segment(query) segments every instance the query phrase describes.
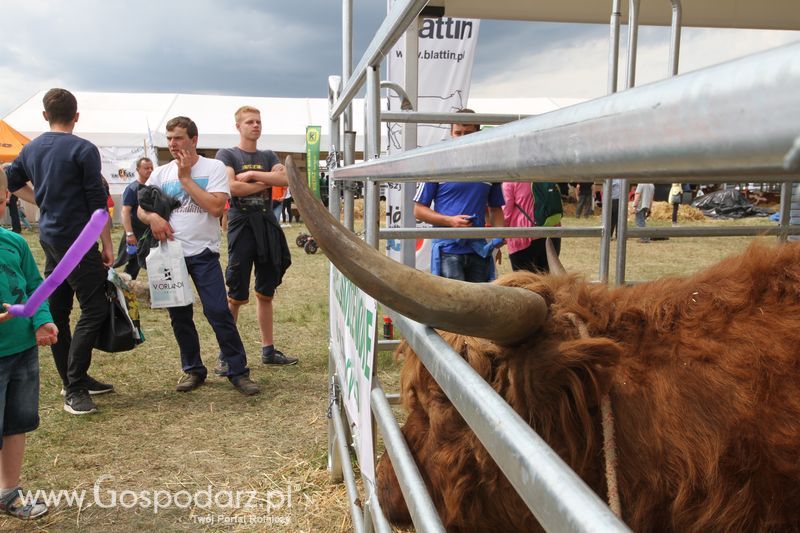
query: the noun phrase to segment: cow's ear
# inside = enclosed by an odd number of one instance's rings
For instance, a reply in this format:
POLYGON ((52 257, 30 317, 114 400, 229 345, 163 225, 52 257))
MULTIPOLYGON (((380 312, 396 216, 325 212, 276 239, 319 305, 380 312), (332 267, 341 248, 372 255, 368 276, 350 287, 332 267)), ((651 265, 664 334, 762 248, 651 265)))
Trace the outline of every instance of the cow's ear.
POLYGON ((614 366, 619 360, 622 353, 622 349, 619 344, 610 339, 601 337, 594 337, 560 342, 559 348, 559 357, 566 369, 580 381, 580 386, 586 393, 587 407, 594 407, 601 396, 609 391, 611 383, 611 376, 609 368, 614 366))

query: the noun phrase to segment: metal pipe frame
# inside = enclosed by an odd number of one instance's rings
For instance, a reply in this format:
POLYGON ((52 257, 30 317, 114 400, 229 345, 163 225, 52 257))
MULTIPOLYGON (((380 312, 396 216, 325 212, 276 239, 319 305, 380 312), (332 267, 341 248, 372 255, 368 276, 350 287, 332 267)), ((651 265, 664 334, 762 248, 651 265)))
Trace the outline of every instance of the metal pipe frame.
MULTIPOLYGON (((343 223, 349 230, 354 231, 354 192, 352 187, 348 184, 343 191, 343 201, 344 205, 343 214, 343 223)), ((345 167, 353 165, 355 161, 355 152, 356 132, 348 130, 344 130, 344 143, 343 160, 345 167)), ((337 170, 329 172, 329 180, 333 180, 335 175, 338 183, 338 177, 336 174, 337 170)))
POLYGON ((800 43, 783 47, 689 73, 548 113, 397 155, 336 170, 336 178, 369 178, 378 181, 409 181, 430 179, 434 175, 438 181, 481 181, 488 179, 531 181, 593 180, 613 176, 641 179, 651 183, 670 183, 676 177, 698 183, 710 183, 722 176, 758 175, 761 182, 784 182, 787 177, 800 175, 800 160, 793 156, 793 145, 798 135, 796 126, 800 120, 800 43))
MULTIPOLYGON (((353 34, 353 0, 342 0, 342 80, 349 80, 352 75, 352 56, 353 34)), ((352 107, 348 101, 341 112, 343 129, 347 132, 353 128, 352 121, 352 107)), ((338 118, 338 116, 334 116, 332 107, 330 110, 332 119, 338 118)))
MULTIPOLYGON (((613 0, 610 22, 607 94, 617 93, 619 62, 619 46, 620 32, 621 0, 613 0)), ((604 231, 600 240, 600 255, 599 278, 603 283, 608 283, 610 262, 610 240, 611 236, 609 231, 604 231)), ((606 178, 603 183, 603 200, 601 215, 601 223, 603 228, 611 228, 611 178, 606 178)))
POLYGON ((621 12, 621 0, 613 0, 612 11, 610 18, 609 53, 608 69, 607 92, 609 95, 617 92, 619 57, 620 22, 621 12))
POLYGON ((336 375, 336 364, 332 353, 329 352, 328 363, 329 406, 330 411, 327 424, 328 438, 327 466, 332 483, 341 483, 344 479, 343 475, 342 464, 338 451, 336 428, 333 416, 333 409, 339 405, 336 401, 338 386, 336 375))
MULTIPOLYGON (((380 77, 379 66, 368 66, 367 71, 367 95, 365 100, 366 108, 365 118, 366 122, 364 160, 374 160, 379 158, 380 152, 380 77)), ((379 243, 378 232, 380 226, 379 213, 379 188, 377 183, 371 180, 366 182, 364 197, 364 212, 365 240, 368 245, 377 248, 379 243)))
MULTIPOLYGON (((629 191, 630 187, 627 177, 621 181, 617 226, 617 240, 615 278, 615 284, 620 285, 624 283, 626 266, 627 243, 629 191)), ((635 85, 636 66, 638 51, 639 10, 640 0, 629 0, 628 40, 627 55, 626 88, 631 90, 635 85)))
POLYGON ((428 492, 419 470, 408 447, 404 437, 395 419, 383 390, 379 386, 372 389, 370 401, 373 414, 382 435, 386 451, 391 459, 401 491, 407 504, 413 523, 418 530, 429 532, 446 532, 428 492))
POLYGON ((678 74, 679 68, 680 46, 682 23, 682 9, 681 0, 670 0, 672 9, 671 30, 670 45, 668 67, 668 76, 674 76, 678 74))
MULTIPOLYGON (((379 233, 380 239, 419 238, 521 238, 525 237, 530 238, 598 237, 602 235, 603 226, 582 227, 517 227, 452 229, 444 228, 384 228, 379 233)), ((685 237, 708 236, 728 237, 751 236, 766 236, 779 235, 785 232, 789 234, 800 234, 800 225, 796 229, 783 229, 772 226, 741 226, 719 227, 686 226, 672 227, 650 227, 643 228, 633 227, 628 228, 627 238, 654 237, 685 237)))
POLYGON ((630 531, 602 501, 499 395, 433 330, 396 313, 391 313, 393 320, 400 327, 419 358, 504 473, 509 481, 546 531, 630 531))
POLYGON ((800 233, 794 233, 794 230, 800 230, 800 226, 791 226, 790 223, 792 188, 792 182, 785 182, 781 184, 780 201, 780 218, 779 225, 780 232, 778 236, 780 242, 786 242, 789 235, 799 235, 800 233))
POLYGON ((381 122, 428 124, 451 124, 456 123, 490 125, 501 125, 535 115, 509 114, 469 113, 446 113, 403 111, 396 112, 388 111, 382 111, 381 116, 381 122))
POLYGON ((390 525, 383 512, 378 499, 373 489, 367 489, 368 497, 365 506, 365 515, 368 514, 371 518, 370 522, 374 529, 377 533, 392 533, 392 526, 390 525))
MULTIPOLYGON (((330 213, 338 220, 340 220, 341 214, 341 202, 339 192, 341 188, 331 176, 331 167, 328 170, 328 208, 330 213)), ((338 152, 342 150, 341 138, 340 119, 335 119, 329 121, 330 142, 329 154, 335 154, 337 166, 338 164, 338 152)), ((329 76, 328 81, 329 85, 328 90, 328 106, 329 112, 332 107, 333 103, 338 97, 338 92, 341 87, 341 77, 337 76, 329 76)))
MULTIPOLYGON (((404 84, 411 107, 410 112, 414 112, 418 107, 419 77, 419 30, 421 18, 417 16, 409 25, 405 32, 404 69, 404 84)), ((414 197, 416 189, 416 183, 402 183, 401 188, 401 215, 404 228, 412 228, 416 226, 416 219, 413 212, 414 208, 414 197)), ((402 127, 403 141, 403 151, 415 150, 418 145, 418 125, 414 123, 404 123, 402 127)), ((404 265, 416 267, 416 240, 402 240, 401 245, 401 259, 404 265)))
POLYGON ((427 4, 429 0, 398 0, 396 4, 387 15, 364 54, 351 75, 345 78, 345 85, 331 114, 331 118, 337 118, 355 97, 365 81, 368 67, 379 67, 383 58, 403 33, 407 27, 419 14, 423 7, 427 4))
POLYGON ((629 0, 628 25, 627 67, 626 76, 626 88, 631 88, 635 86, 636 64, 638 43, 639 11, 640 0, 629 0))
POLYGON ((339 455, 340 462, 343 466, 342 471, 348 499, 354 531, 360 533, 364 533, 364 525, 361 510, 356 502, 359 500, 359 495, 346 442, 349 434, 346 429, 346 425, 343 419, 343 415, 339 406, 338 397, 332 406, 331 412, 335 427, 337 448, 339 455))

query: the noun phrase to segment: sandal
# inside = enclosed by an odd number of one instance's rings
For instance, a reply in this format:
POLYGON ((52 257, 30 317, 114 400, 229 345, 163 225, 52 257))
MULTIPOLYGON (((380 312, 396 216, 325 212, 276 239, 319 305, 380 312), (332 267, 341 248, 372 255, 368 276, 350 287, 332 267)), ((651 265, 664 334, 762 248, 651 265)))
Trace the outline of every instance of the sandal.
POLYGON ((39 518, 48 513, 48 508, 46 504, 38 499, 30 502, 24 500, 22 496, 25 493, 21 487, 17 487, 0 500, 0 511, 22 520, 30 520, 39 518))

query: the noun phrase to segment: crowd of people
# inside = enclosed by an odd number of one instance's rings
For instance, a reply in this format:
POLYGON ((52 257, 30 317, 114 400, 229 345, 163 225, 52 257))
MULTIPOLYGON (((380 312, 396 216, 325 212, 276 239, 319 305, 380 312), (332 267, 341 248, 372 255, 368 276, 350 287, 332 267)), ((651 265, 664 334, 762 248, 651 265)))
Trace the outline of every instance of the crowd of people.
MULTIPOLYGON (((135 251, 148 231, 154 241, 175 240, 181 245, 187 268, 219 346, 219 360, 214 372, 227 378, 235 389, 245 395, 259 394, 260 386, 251 379, 246 352, 236 324, 241 307, 249 302, 251 275, 255 272, 254 288, 261 339, 261 362, 268 365, 295 365, 298 361, 275 347, 273 332, 273 296, 292 260, 273 205, 272 188, 288 187, 286 170, 273 151, 256 149, 262 128, 260 110, 245 105, 232 118, 241 138, 237 147, 220 150, 212 160, 197 153, 198 127, 190 118, 181 116, 170 119, 165 128, 172 161, 155 169, 151 160, 143 157, 136 164, 138 179, 124 190, 121 217, 125 233, 116 255, 113 250, 110 220, 100 235, 100 245, 94 244, 64 281, 31 318, 11 315, 7 308, 25 302, 43 281, 30 250, 15 224, 12 232, 0 227, 0 300, 5 308, 0 309, 0 511, 22 519, 36 518, 48 512, 45 504, 23 500, 19 484, 26 434, 38 427, 39 371, 37 346, 50 346, 63 387, 64 411, 78 416, 98 412, 93 396, 114 391, 114 386, 89 375, 93 348, 109 312, 104 286, 109 270, 114 264, 136 279, 140 268, 135 251), (139 190, 154 187, 180 202, 166 217, 139 206, 139 190), (220 261, 220 218, 229 203, 228 264, 224 277, 220 261), (73 330, 69 322, 75 298, 81 310, 73 330)), ((0 218, 4 213, 12 195, 39 207, 39 240, 45 256, 45 275, 51 274, 96 210, 109 210, 109 195, 102 176, 99 149, 72 133, 79 118, 75 95, 64 89, 50 89, 43 98, 44 115, 51 129, 24 146, 18 157, 0 173, 0 218)), ((168 308, 183 373, 175 389, 186 393, 202 385, 209 373, 200 356, 200 340, 194 321, 192 305, 168 308)))
MULTIPOLYGON (((263 365, 295 365, 299 361, 275 347, 273 324, 273 297, 292 261, 279 219, 291 221, 291 199, 285 169, 274 152, 256 148, 263 129, 260 110, 246 105, 235 112, 233 120, 240 138, 237 146, 219 150, 213 159, 197 153, 198 127, 189 117, 177 116, 166 122, 166 136, 172 161, 156 168, 146 156, 136 162, 137 179, 124 189, 120 216, 124 232, 115 255, 109 222, 94 245, 31 318, 13 316, 7 308, 26 301, 43 280, 22 236, 16 197, 40 207, 39 238, 45 258, 44 274, 50 276, 95 211, 110 209, 110 194, 102 175, 98 148, 72 133, 79 118, 76 98, 66 89, 52 89, 43 96, 44 115, 51 129, 25 146, 15 161, 0 171, 0 218, 8 208, 12 213, 12 231, 0 228, 0 339, 0 510, 22 519, 37 518, 48 511, 42 503, 21 500, 19 484, 26 434, 38 427, 39 368, 37 346, 50 346, 63 387, 64 411, 78 416, 97 412, 94 396, 114 391, 114 386, 89 375, 93 348, 109 312, 104 286, 110 268, 124 267, 124 272, 136 280, 141 267, 137 252, 144 240, 180 242, 189 277, 197 290, 205 316, 217 339, 219 354, 214 373, 227 378, 235 389, 245 395, 259 394, 261 388, 250 376, 246 351, 236 325, 242 307, 250 302, 252 273, 263 365), (149 211, 140 204, 140 192, 154 189, 177 201, 169 212, 149 211), (222 215, 226 215, 228 268, 223 276, 220 255, 222 215), (69 318, 76 298, 81 309, 73 330, 69 318)), ((435 226, 455 228, 560 226, 563 212, 560 187, 554 183, 427 182, 420 185, 414 199, 414 217, 435 226)), ((494 280, 500 247, 507 243, 512 270, 549 271, 544 238, 433 239, 430 271, 445 277, 471 282, 494 280)), ((195 324, 193 304, 167 308, 183 371, 175 391, 188 392, 200 387, 208 377, 195 324)), ((631 206, 638 227, 643 227, 652 205, 653 185, 639 184, 631 206)), ((589 182, 575 184, 578 217, 593 215, 594 186, 589 182)), ((620 180, 613 180, 611 205, 613 234, 619 208, 620 180)), ((450 137, 457 138, 481 130, 478 124, 452 124, 450 137)), ((557 254, 561 239, 553 239, 557 254)))

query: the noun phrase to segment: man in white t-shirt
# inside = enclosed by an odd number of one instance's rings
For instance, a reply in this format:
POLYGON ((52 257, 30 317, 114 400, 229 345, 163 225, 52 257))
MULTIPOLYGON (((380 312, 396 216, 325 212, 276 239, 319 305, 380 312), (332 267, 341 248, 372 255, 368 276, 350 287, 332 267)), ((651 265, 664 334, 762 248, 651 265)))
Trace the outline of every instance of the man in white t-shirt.
MULTIPOLYGON (((139 219, 150 226, 153 237, 160 241, 175 240, 181 243, 189 274, 195 285, 202 304, 204 313, 216 336, 220 349, 221 359, 227 363, 227 376, 236 389, 248 396, 260 392, 259 386, 250 379, 244 347, 227 303, 226 291, 219 258, 220 240, 220 227, 219 220, 230 194, 226 171, 221 162, 197 155, 198 130, 194 122, 186 117, 174 117, 166 125, 168 146, 174 160, 156 169, 146 183, 180 200, 181 205, 172 211, 168 221, 155 213, 138 208, 139 219)), ((173 329, 180 351, 183 375, 175 389, 180 392, 188 392, 200 386, 207 378, 207 369, 201 359, 199 337, 193 321, 193 305, 168 308, 173 329)))

